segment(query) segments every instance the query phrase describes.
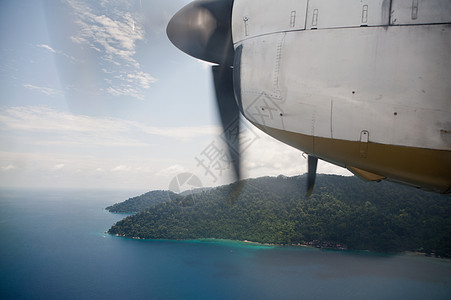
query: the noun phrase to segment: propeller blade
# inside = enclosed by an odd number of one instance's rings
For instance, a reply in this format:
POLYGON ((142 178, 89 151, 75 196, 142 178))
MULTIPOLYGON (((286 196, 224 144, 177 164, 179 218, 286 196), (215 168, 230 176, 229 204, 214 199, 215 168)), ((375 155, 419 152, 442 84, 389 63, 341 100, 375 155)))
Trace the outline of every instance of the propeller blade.
POLYGON ((232 204, 236 201, 244 185, 241 181, 240 156, 240 112, 234 92, 233 71, 232 67, 234 63, 235 55, 233 44, 231 25, 232 9, 234 0, 196 0, 183 7, 170 21, 167 27, 167 34, 171 42, 182 51, 198 59, 218 64, 212 68, 217 103, 223 129, 222 137, 227 143, 228 153, 233 169, 234 178, 236 182, 230 197, 232 204))
POLYGON ((318 158, 310 155, 308 157, 308 165, 307 184, 307 195, 305 196, 310 197, 311 193, 312 194, 316 178, 316 172, 317 168, 318 158))
POLYGON ((241 179, 240 162, 240 138, 239 134, 240 130, 240 112, 235 98, 233 86, 233 69, 227 66, 220 65, 218 66, 213 66, 212 69, 217 103, 223 129, 223 137, 227 144, 229 157, 230 157, 233 168, 236 182, 241 179))
POLYGON ((229 66, 233 65, 234 52, 232 40, 231 23, 233 0, 198 0, 190 3, 177 12, 170 21, 167 27, 167 34, 170 40, 177 48, 190 55, 205 61, 229 66))

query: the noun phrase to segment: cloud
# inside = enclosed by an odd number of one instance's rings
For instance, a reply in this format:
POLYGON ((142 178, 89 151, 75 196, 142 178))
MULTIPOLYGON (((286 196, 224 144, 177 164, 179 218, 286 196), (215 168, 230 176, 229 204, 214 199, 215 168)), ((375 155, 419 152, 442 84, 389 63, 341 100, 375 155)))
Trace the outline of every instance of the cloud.
POLYGON ((132 169, 128 166, 124 165, 120 165, 118 166, 117 166, 111 169, 112 172, 127 172, 131 170, 132 169))
POLYGON ((45 94, 49 96, 52 96, 61 94, 62 93, 58 90, 46 87, 42 87, 29 84, 24 84, 23 86, 27 89, 45 94))
POLYGON ((44 140, 40 139, 34 143, 47 144, 86 145, 121 146, 132 147, 143 147, 148 146, 149 135, 157 136, 175 139, 181 141, 187 141, 199 137, 204 137, 216 134, 220 127, 212 126, 176 127, 158 127, 123 119, 107 117, 93 117, 89 116, 72 114, 41 106, 23 106, 21 107, 0 108, 0 126, 2 126, 7 130, 16 130, 29 132, 52 133, 54 134, 53 139, 49 140, 44 140))
POLYGON ((15 129, 31 131, 71 131, 84 132, 95 131, 99 132, 112 130, 117 131, 125 131, 124 124, 121 124, 113 119, 107 118, 97 118, 80 115, 76 115, 56 110, 42 106, 24 106, 20 107, 0 108, 0 121, 10 128, 15 129))
MULTIPOLYGON (((166 189, 171 178, 183 172, 190 172, 197 175, 206 186, 229 183, 229 170, 214 182, 197 163, 195 157, 212 141, 221 141, 217 134, 219 128, 213 126, 165 128, 148 126, 144 124, 121 119, 107 118, 100 118, 71 114, 44 107, 18 107, 0 110, 0 137, 5 141, 0 149, 0 182, 5 185, 14 186, 42 186, 117 187, 146 187, 146 189, 166 189), (149 133, 176 139, 172 146, 165 146, 163 150, 148 146, 149 133), (202 137, 202 139, 194 139, 180 147, 180 136, 202 137), (122 147, 126 147, 128 142, 141 143, 145 148, 127 148, 125 152, 122 147), (15 144, 14 152, 6 151, 8 144, 15 144), (35 143, 40 143, 38 147, 33 147, 35 143)), ((242 159, 243 176, 247 178, 252 177, 285 175, 290 176, 304 174, 307 169, 306 159, 302 158, 302 152, 273 139, 257 129, 253 128, 257 139, 244 151, 242 159)), ((351 175, 347 170, 330 164, 319 161, 318 173, 351 175)))
POLYGON ((178 164, 174 165, 172 165, 157 172, 156 175, 157 176, 175 176, 181 173, 188 172, 188 170, 184 167, 178 164))
POLYGON ((11 164, 10 164, 6 166, 2 166, 1 169, 3 171, 8 171, 16 169, 16 166, 15 166, 11 164))
POLYGON ((113 4, 108 2, 100 2, 101 9, 95 8, 95 3, 88 3, 85 1, 67 0, 67 2, 72 9, 76 17, 76 23, 80 30, 70 38, 72 42, 81 46, 86 46, 98 53, 102 62, 102 69, 105 75, 113 76, 106 81, 109 86, 104 89, 107 93, 113 96, 127 96, 139 99, 144 99, 144 91, 148 88, 157 80, 146 72, 141 69, 141 65, 135 57, 136 54, 137 42, 145 40, 145 29, 131 9, 132 5, 131 1, 117 1, 113 4))
POLYGON ((157 80, 148 74, 141 71, 138 72, 129 74, 127 74, 128 81, 132 83, 136 82, 138 84, 143 88, 147 89, 150 88, 150 84, 156 82, 157 80))
POLYGON ((67 54, 59 50, 56 50, 52 47, 48 45, 44 44, 37 44, 36 47, 42 48, 54 54, 58 54, 63 56, 74 62, 75 62, 79 61, 74 57, 67 54))
POLYGON ((122 158, 120 164, 116 156, 110 156, 106 154, 98 155, 74 153, 42 152, 35 152, 28 150, 21 152, 8 152, 0 150, 0 170, 0 185, 5 186, 28 187, 67 187, 90 188, 145 188, 145 190, 166 188, 169 180, 154 176, 155 170, 162 169, 166 163, 163 158, 127 156, 122 158))
POLYGON ((203 126, 177 127, 159 127, 147 126, 134 122, 133 122, 136 128, 140 128, 141 131, 147 134, 157 135, 162 136, 175 138, 183 141, 190 140, 197 137, 208 136, 214 136, 219 134, 221 129, 219 126, 209 126, 211 125, 203 126))
POLYGON ((64 168, 65 166, 65 164, 56 164, 53 168, 53 170, 60 170, 64 168))
MULTIPOLYGON (((307 156, 304 158, 301 151, 276 140, 253 126, 245 120, 240 132, 241 146, 241 175, 245 178, 253 178, 265 176, 276 176, 280 175, 291 176, 301 175, 307 172, 307 156)), ((197 174, 206 185, 214 185, 230 183, 233 178, 233 174, 232 165, 223 160, 218 162, 216 158, 227 152, 227 147, 224 141, 217 135, 213 135, 209 145, 215 144, 214 149, 206 145, 199 145, 197 154, 193 156, 194 165, 190 165, 191 169, 187 169, 192 173, 197 174), (202 165, 197 159, 203 160, 202 165)), ((347 169, 319 160, 317 173, 332 174, 353 176, 347 169)), ((158 172, 157 176, 174 176, 187 170, 179 165, 174 165, 158 172)))
MULTIPOLYGON (((243 169, 246 177, 275 176, 282 174, 288 176, 293 176, 303 174, 307 172, 307 159, 304 158, 301 151, 276 140, 251 125, 251 129, 246 132, 244 138, 252 138, 257 135, 258 137, 252 145, 244 151, 242 161, 243 169)), ((348 176, 353 176, 347 169, 319 160, 317 172, 324 174, 334 174, 348 176)))
POLYGON ((53 53, 57 53, 56 52, 53 48, 48 45, 43 44, 40 44, 36 45, 36 46, 47 50, 53 53))

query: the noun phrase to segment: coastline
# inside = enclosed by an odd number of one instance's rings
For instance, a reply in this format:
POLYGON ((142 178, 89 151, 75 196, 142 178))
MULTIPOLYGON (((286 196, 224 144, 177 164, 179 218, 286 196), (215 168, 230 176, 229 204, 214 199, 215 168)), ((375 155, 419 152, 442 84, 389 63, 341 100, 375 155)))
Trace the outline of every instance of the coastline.
POLYGON ((123 235, 115 234, 111 234, 106 231, 104 232, 113 236, 129 239, 148 241, 166 241, 179 242, 202 243, 216 243, 230 246, 234 244, 237 246, 245 246, 263 248, 268 249, 278 247, 282 248, 285 247, 295 247, 328 251, 339 251, 353 253, 381 255, 405 255, 411 257, 418 257, 434 259, 439 259, 442 261, 451 263, 451 258, 441 257, 428 254, 424 252, 414 251, 383 252, 378 252, 370 250, 360 249, 350 249, 346 247, 326 247, 324 243, 318 243, 312 242, 287 244, 265 243, 246 240, 237 240, 213 238, 185 239, 149 239, 138 237, 130 237, 123 235))
MULTIPOLYGON (((245 240, 237 240, 217 238, 209 238, 187 239, 150 239, 138 237, 130 237, 125 235, 115 234, 110 233, 107 231, 104 233, 119 237, 138 240, 147 240, 156 241, 160 240, 175 241, 206 241, 204 242, 213 241, 211 242, 220 241, 228 241, 237 243, 241 243, 251 245, 261 246, 276 247, 281 247, 288 246, 314 248, 318 249, 337 250, 348 250, 347 247, 340 244, 337 244, 334 246, 327 242, 327 246, 323 243, 308 242, 304 243, 281 244, 273 243, 267 243, 245 240)), ((368 250, 358 250, 361 251, 370 251, 368 250)))

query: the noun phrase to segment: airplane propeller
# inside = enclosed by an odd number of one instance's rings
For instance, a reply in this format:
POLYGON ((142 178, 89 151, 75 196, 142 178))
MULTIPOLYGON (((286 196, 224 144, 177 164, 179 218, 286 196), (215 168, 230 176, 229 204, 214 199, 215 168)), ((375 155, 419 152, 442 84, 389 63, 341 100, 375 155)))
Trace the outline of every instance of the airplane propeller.
POLYGON ((217 64, 212 69, 217 103, 225 138, 227 142, 229 155, 234 171, 236 182, 241 179, 240 162, 239 135, 239 121, 240 111, 234 95, 233 76, 233 66, 235 55, 232 38, 231 27, 231 23, 233 0, 198 0, 190 3, 177 12, 170 21, 167 27, 167 34, 171 42, 178 48, 184 52, 192 56, 205 61, 217 64))
MULTIPOLYGON (((185 6, 172 17, 167 27, 167 35, 172 43, 182 51, 198 59, 217 64, 212 68, 217 104, 228 147, 229 156, 233 166, 235 178, 238 183, 241 178, 240 163, 239 134, 239 124, 240 110, 234 92, 233 70, 234 64, 239 64, 239 60, 235 61, 235 51, 233 45, 231 28, 232 10, 234 0, 196 0, 185 6)), ((317 158, 309 155, 308 164, 307 197, 312 193, 316 176, 317 158)), ((236 190, 241 190, 243 184, 238 184, 236 190)), ((239 71, 239 65, 234 68, 239 71)))

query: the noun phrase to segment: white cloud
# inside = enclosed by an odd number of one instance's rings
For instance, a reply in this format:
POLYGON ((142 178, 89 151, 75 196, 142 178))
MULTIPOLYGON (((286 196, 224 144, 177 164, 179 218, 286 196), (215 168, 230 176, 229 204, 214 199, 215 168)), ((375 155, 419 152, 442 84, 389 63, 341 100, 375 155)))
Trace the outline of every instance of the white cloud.
POLYGON ((213 135, 218 132, 219 127, 213 126, 183 127, 161 127, 149 126, 142 123, 116 118, 99 118, 82 115, 76 115, 41 106, 28 106, 26 107, 20 107, 0 108, 0 124, 11 130, 19 130, 33 132, 50 132, 63 134, 72 133, 70 136, 65 135, 53 140, 54 143, 77 144, 97 144, 122 146, 148 146, 147 142, 143 141, 148 139, 148 135, 153 135, 177 139, 183 141, 198 137, 213 135), (142 141, 139 137, 134 138, 129 137, 133 134, 144 136, 142 141))
POLYGON ((73 62, 77 62, 77 59, 72 56, 69 55, 59 50, 56 50, 52 47, 48 45, 44 44, 37 44, 36 46, 40 48, 42 48, 54 54, 58 54, 63 56, 67 58, 73 62))
POLYGON ((117 163, 118 158, 114 156, 102 155, 86 155, 66 153, 18 152, 8 152, 0 150, 0 169, 0 185, 5 186, 28 187, 53 187, 106 188, 145 188, 146 190, 166 188, 169 180, 154 176, 155 170, 161 169, 167 163, 161 158, 127 156, 121 159, 121 164, 117 163))
MULTIPOLYGON (((282 174, 288 176, 293 176, 303 174, 307 172, 307 159, 304 158, 301 151, 285 144, 271 137, 254 127, 252 127, 253 135, 257 134, 258 138, 248 149, 243 152, 242 163, 245 177, 276 176, 282 174)), ((352 174, 346 169, 320 160, 318 164, 317 173, 328 174, 333 174, 351 176, 352 174)))
POLYGON ((43 44, 39 44, 36 46, 47 50, 53 53, 57 53, 56 52, 53 48, 48 45, 43 44))
POLYGON ((112 95, 113 96, 128 96, 141 100, 145 99, 144 98, 143 94, 138 90, 129 86, 123 87, 119 87, 115 86, 117 87, 108 87, 107 90, 108 94, 112 95))
POLYGON ((157 176, 167 176, 167 177, 171 176, 175 176, 181 173, 187 172, 188 171, 187 168, 184 167, 178 164, 174 165, 172 165, 157 172, 156 175, 157 176))
MULTIPOLYGON (((46 107, 30 106, 22 107, 0 108, 0 136, 4 142, 0 146, 0 181, 2 185, 17 186, 50 186, 56 184, 60 186, 93 187, 146 187, 150 189, 166 189, 171 178, 183 172, 190 172, 199 176, 205 186, 224 184, 230 180, 226 171, 215 183, 197 163, 195 159, 211 141, 219 140, 220 128, 215 126, 185 127, 156 127, 141 123, 117 118, 99 118, 68 113, 46 107), (165 137, 174 139, 161 148, 158 139, 150 138, 149 135, 165 137), (14 145, 15 152, 7 152, 7 145, 14 145), (151 141, 158 141, 150 146, 151 141)), ((302 152, 275 140, 252 126, 253 133, 258 137, 252 145, 243 152, 242 163, 244 177, 276 176, 280 174, 291 176, 305 173, 307 169, 306 159, 302 158, 302 152)), ((351 175, 346 169, 319 161, 318 173, 351 175)))
POLYGON ((53 170, 60 170, 64 168, 65 166, 65 164, 56 164, 53 168, 53 170))
POLYGON ((6 166, 2 166, 1 169, 3 171, 8 171, 16 169, 16 166, 15 166, 11 164, 10 164, 6 166))
POLYGON ((52 96, 61 94, 62 93, 58 90, 46 87, 42 87, 29 84, 24 84, 23 86, 27 89, 39 92, 45 94, 49 96, 52 96))
POLYGON ((134 122, 132 123, 144 133, 149 134, 170 137, 175 138, 184 141, 203 136, 212 136, 219 135, 221 130, 219 126, 202 126, 180 127, 162 127, 144 126, 141 124, 134 122))
POLYGON ((138 72, 129 74, 127 76, 129 82, 137 82, 141 87, 146 89, 150 88, 150 84, 156 82, 156 79, 152 77, 148 74, 141 71, 138 72))
POLYGON ((0 122, 4 123, 8 128, 32 131, 75 131, 79 132, 100 131, 109 131, 107 130, 121 131, 125 130, 124 125, 107 118, 101 119, 80 115, 75 115, 42 106, 23 106, 21 107, 12 107, 4 109, 0 109, 0 122))
POLYGON ((111 169, 112 172, 127 172, 131 170, 131 167, 124 165, 121 165, 117 166, 111 169))
MULTIPOLYGON (((276 176, 280 175, 291 176, 301 175, 307 172, 307 156, 303 157, 302 152, 275 139, 269 136, 248 123, 249 127, 243 126, 245 132, 241 132, 241 140, 247 148, 242 146, 241 167, 241 176, 244 178, 253 178, 265 176, 276 176)), ((223 163, 216 165, 208 160, 213 156, 210 148, 208 156, 202 156, 203 150, 207 149, 207 144, 199 146, 197 154, 193 156, 191 169, 187 169, 177 165, 173 165, 158 172, 157 175, 162 176, 173 176, 186 171, 196 174, 201 179, 205 186, 211 186, 230 183, 233 178, 232 164, 223 163), (196 158, 204 160, 204 164, 199 164, 196 158), (217 171, 219 166, 222 171, 217 171)), ((332 174, 352 176, 350 172, 344 168, 319 160, 317 173, 332 174)), ((213 141, 216 149, 222 154, 227 152, 227 146, 218 136, 213 135, 211 140, 208 144, 211 145, 213 141)))
POLYGON ((145 32, 144 27, 130 10, 131 4, 127 1, 113 3, 101 2, 101 10, 96 10, 93 3, 88 3, 85 1, 67 0, 67 2, 72 9, 76 17, 76 23, 79 28, 77 34, 71 37, 72 42, 83 46, 87 46, 99 53, 101 59, 105 62, 107 67, 101 68, 106 75, 113 75, 114 80, 105 81, 110 85, 104 90, 109 94, 113 96, 127 96, 139 99, 144 99, 144 91, 148 88, 157 80, 146 72, 142 70, 138 61, 135 57, 136 53, 137 42, 145 40, 145 32))

